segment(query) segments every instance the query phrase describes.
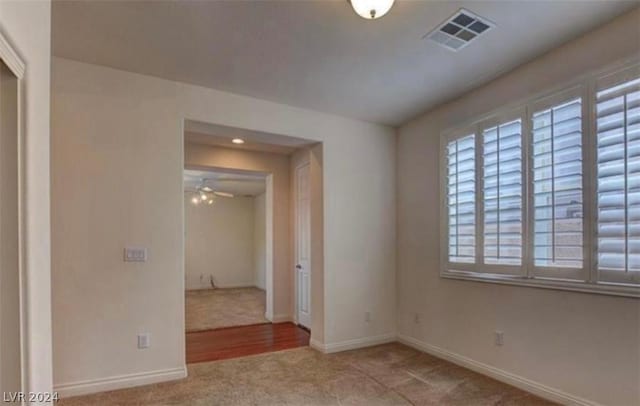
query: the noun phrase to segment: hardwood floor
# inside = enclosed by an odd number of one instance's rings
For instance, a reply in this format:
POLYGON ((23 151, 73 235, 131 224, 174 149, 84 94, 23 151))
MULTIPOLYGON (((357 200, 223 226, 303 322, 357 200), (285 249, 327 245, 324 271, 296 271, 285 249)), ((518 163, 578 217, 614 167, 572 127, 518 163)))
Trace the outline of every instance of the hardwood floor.
POLYGON ((273 324, 270 323, 246 326, 225 328, 205 331, 186 333, 186 353, 187 363, 193 363, 226 359, 282 350, 299 347, 308 346, 309 342, 309 332, 289 322, 273 324))

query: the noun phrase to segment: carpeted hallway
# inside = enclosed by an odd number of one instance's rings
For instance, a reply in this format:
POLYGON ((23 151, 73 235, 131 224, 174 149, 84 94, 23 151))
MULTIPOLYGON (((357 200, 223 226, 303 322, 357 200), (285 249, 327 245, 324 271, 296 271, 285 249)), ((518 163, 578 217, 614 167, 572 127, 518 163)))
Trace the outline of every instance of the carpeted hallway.
POLYGON ((225 327, 240 326, 264 323, 270 322, 265 318, 265 311, 266 295, 264 290, 253 287, 245 288, 211 289, 186 291, 186 331, 190 332, 207 330, 225 327))
POLYGON ((188 365, 189 377, 183 380, 81 397, 63 399, 59 404, 65 406, 88 405, 302 405, 473 405, 529 406, 553 404, 528 393, 402 345, 395 343, 335 354, 326 355, 309 348, 303 348, 228 360, 188 365))

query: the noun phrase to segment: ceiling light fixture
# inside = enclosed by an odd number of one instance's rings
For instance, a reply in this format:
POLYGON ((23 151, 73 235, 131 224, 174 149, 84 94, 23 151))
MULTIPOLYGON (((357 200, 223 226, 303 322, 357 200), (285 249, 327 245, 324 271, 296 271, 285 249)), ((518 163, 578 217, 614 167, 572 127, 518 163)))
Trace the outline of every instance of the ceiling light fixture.
POLYGON ((207 179, 202 179, 200 185, 196 186, 195 189, 185 193, 192 195, 191 201, 193 205, 197 206, 201 204, 213 205, 217 197, 232 198, 235 196, 231 193, 218 191, 211 187, 206 184, 207 179))
POLYGON ((233 140, 232 138, 232 143, 237 144, 243 144, 246 142, 242 139, 238 138, 234 138, 233 140))
POLYGON ((391 9, 393 5, 395 0, 348 0, 356 13, 362 17, 371 20, 379 18, 385 15, 391 9))

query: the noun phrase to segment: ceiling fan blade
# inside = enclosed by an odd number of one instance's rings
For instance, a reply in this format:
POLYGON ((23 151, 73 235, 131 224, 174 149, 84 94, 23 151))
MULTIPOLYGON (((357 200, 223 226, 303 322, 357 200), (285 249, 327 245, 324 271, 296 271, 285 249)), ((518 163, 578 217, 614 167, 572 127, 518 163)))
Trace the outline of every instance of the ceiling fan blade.
POLYGON ((214 191, 213 193, 218 196, 223 197, 233 198, 234 196, 234 195, 230 193, 214 191))
POLYGON ((230 177, 228 178, 220 178, 210 181, 214 184, 228 182, 256 182, 254 183, 260 182, 264 182, 264 179, 260 178, 251 178, 235 177, 230 177))

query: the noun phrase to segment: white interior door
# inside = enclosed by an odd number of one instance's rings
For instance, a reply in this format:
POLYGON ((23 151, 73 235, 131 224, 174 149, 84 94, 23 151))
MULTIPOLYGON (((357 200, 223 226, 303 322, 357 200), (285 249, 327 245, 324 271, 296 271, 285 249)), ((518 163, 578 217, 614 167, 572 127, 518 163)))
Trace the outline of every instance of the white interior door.
POLYGON ((295 235, 296 279, 296 294, 297 302, 296 311, 298 324, 311 329, 311 272, 310 249, 310 177, 309 170, 310 166, 308 163, 297 167, 295 174, 296 197, 295 206, 295 235))

